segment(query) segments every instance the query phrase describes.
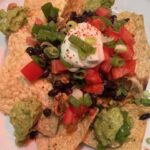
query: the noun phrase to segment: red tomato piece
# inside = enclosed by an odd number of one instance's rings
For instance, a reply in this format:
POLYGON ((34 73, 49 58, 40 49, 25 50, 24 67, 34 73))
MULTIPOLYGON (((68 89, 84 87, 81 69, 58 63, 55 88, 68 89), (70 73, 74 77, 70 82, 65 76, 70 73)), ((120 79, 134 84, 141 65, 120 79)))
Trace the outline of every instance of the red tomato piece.
POLYGON ((65 113, 64 112, 63 121, 64 126, 65 125, 69 125, 73 123, 74 119, 74 117, 75 117, 73 112, 72 111, 70 107, 68 108, 67 109, 65 113))
POLYGON ((68 70, 67 69, 59 59, 55 59, 57 60, 52 60, 51 63, 51 70, 53 74, 59 74, 64 72, 68 70))
POLYGON ((103 90, 104 89, 102 84, 94 84, 92 85, 86 85, 83 89, 85 92, 95 94, 102 94, 103 90))
POLYGON ((97 28, 98 30, 103 31, 106 29, 106 25, 104 21, 103 20, 99 18, 94 18, 96 19, 89 19, 88 23, 97 28))
POLYGON ((134 52, 132 48, 128 46, 127 47, 127 51, 119 54, 120 57, 126 59, 124 60, 129 60, 133 58, 134 54, 134 52))
POLYGON ((92 116, 96 113, 96 110, 97 109, 93 108, 89 110, 89 115, 92 116))
POLYGON ((111 59, 109 58, 112 57, 114 54, 114 49, 106 47, 105 45, 103 48, 103 49, 105 60, 111 59))
POLYGON ((89 108, 83 105, 79 106, 81 107, 74 107, 72 106, 70 107, 73 113, 78 117, 82 117, 82 115, 89 111, 89 108))
POLYGON ((111 60, 109 59, 107 60, 106 60, 100 64, 100 70, 104 73, 109 73, 112 67, 111 62, 111 60))
POLYGON ((41 25, 45 23, 39 18, 36 18, 35 21, 36 26, 37 25, 41 25))
POLYGON ((21 71, 22 74, 30 81, 34 81, 38 79, 43 75, 44 71, 44 70, 33 61, 32 61, 24 67, 21 71))
POLYGON ((35 46, 38 42, 31 36, 26 38, 26 43, 31 46, 35 46))
POLYGON ((116 67, 112 68, 111 72, 112 74, 112 78, 114 79, 118 79, 126 75, 131 75, 129 76, 134 75, 135 72, 136 62, 135 60, 130 60, 126 61, 126 63, 124 66, 120 67, 116 67))
POLYGON ((111 14, 111 10, 107 8, 101 7, 99 7, 96 11, 96 15, 102 17, 109 17, 111 14))
POLYGON ((97 73, 99 72, 93 69, 87 69, 86 71, 85 80, 87 84, 95 84, 102 83, 102 80, 99 73, 97 73))
POLYGON ((121 27, 120 32, 120 36, 123 41, 128 45, 133 46, 135 42, 133 35, 124 27, 121 27))
POLYGON ((130 60, 126 61, 125 69, 126 67, 127 71, 127 75, 131 75, 131 76, 135 74, 136 60, 130 60))
POLYGON ((113 31, 115 30, 111 27, 109 27, 105 30, 105 34, 109 37, 113 39, 115 41, 119 40, 120 39, 120 35, 119 32, 113 31))
POLYGON ((127 70, 123 67, 115 67, 113 68, 112 68, 111 72, 112 78, 115 79, 113 80, 118 79, 126 75, 127 70))

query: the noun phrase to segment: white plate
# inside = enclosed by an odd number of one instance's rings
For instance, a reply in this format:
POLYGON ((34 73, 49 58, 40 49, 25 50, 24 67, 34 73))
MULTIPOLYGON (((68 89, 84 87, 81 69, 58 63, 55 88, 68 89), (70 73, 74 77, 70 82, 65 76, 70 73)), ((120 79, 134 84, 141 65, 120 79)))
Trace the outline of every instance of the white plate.
MULTIPOLYGON (((135 12, 144 15, 146 31, 149 42, 150 44, 150 21, 149 16, 150 4, 150 0, 116 0, 116 2, 113 8, 114 11, 116 12, 120 12, 126 10, 135 12)), ((13 135, 13 128, 11 124, 9 122, 9 118, 0 113, 0 150, 37 150, 36 145, 34 141, 29 144, 28 146, 20 148, 16 147, 15 142, 15 138, 13 135)), ((5 38, 0 32, 0 64, 1 66, 5 55, 7 51, 7 47, 6 43, 7 43, 5 38)), ((143 150, 146 148, 148 148, 150 150, 150 145, 149 145, 145 142, 145 138, 150 137, 150 119, 148 122, 147 128, 145 133, 145 137, 144 137, 142 146, 141 150, 143 150)), ((16 2, 20 4, 20 6, 23 2, 23 0, 0 0, 0 8, 6 8, 8 3, 11 2, 16 2)), ((90 148, 84 147, 83 150, 91 150, 90 148)), ((150 85, 148 85, 147 89, 150 89, 150 85)))

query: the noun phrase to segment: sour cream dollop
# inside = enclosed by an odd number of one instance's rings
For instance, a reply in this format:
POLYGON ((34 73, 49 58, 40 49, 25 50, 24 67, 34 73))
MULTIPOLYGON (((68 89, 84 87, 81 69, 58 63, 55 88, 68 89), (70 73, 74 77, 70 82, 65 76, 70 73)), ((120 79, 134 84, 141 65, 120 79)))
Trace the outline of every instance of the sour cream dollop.
POLYGON ((73 66, 70 70, 73 71, 77 70, 79 68, 92 68, 96 66, 101 63, 104 59, 103 47, 102 36, 101 32, 97 29, 91 25, 87 23, 79 23, 76 28, 70 29, 70 30, 67 34, 61 46, 61 58, 66 62, 73 66), (90 46, 92 46, 96 49, 95 53, 90 55, 83 60, 81 60, 78 54, 78 49, 69 41, 69 37, 72 35, 74 35, 85 41, 86 38, 94 38, 95 40, 94 44, 90 46))

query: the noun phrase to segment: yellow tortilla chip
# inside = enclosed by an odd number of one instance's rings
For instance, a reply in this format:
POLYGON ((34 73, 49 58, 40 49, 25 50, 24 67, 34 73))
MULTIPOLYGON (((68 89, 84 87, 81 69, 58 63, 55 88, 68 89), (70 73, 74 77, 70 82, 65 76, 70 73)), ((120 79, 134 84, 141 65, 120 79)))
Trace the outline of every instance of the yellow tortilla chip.
POLYGON ((136 59, 136 75, 137 77, 140 81, 143 86, 144 90, 146 88, 148 81, 150 73, 150 47, 148 43, 145 31, 144 24, 144 19, 142 15, 138 15, 134 13, 127 12, 123 12, 123 13, 118 14, 118 19, 127 18, 131 19, 130 20, 126 25, 126 28, 133 34, 135 39, 135 43, 134 48, 135 54, 134 58, 136 59))
POLYGON ((21 29, 16 33, 12 34, 9 38, 8 43, 8 48, 9 50, 6 57, 4 65, 1 69, 0 72, 0 92, 1 90, 0 97, 0 111, 5 112, 3 113, 9 114, 10 110, 15 102, 29 97, 35 97, 37 100, 42 101, 45 106, 48 101, 47 92, 48 91, 50 87, 50 83, 46 82, 46 80, 40 80, 35 83, 29 83, 24 77, 21 73, 21 69, 27 64, 31 61, 31 59, 25 51, 25 50, 28 46, 26 43, 26 38, 32 35, 27 31, 25 27, 21 29))
POLYGON ((52 138, 48 138, 43 137, 42 139, 37 139, 38 145, 37 143, 38 149, 39 150, 69 150, 75 150, 83 140, 85 136, 88 131, 89 127, 93 121, 98 111, 96 111, 94 115, 85 117, 82 121, 78 123, 76 131, 72 133, 67 133, 66 130, 63 125, 61 125, 58 132, 56 136, 52 138), (43 149, 42 145, 41 147, 41 144, 44 140, 47 145, 47 149, 45 148, 45 144, 43 149), (47 143, 47 138, 50 141, 47 143))

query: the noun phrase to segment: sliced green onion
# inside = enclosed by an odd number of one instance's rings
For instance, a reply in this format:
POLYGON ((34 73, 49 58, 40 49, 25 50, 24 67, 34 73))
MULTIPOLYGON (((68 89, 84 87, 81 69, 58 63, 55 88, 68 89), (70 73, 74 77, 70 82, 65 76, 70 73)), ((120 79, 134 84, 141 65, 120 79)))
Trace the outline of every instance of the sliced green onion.
POLYGON ((120 67, 124 65, 125 63, 125 61, 121 58, 118 56, 114 56, 111 61, 112 66, 115 67, 120 67))
POLYGON ((147 138, 146 141, 147 144, 150 144, 150 138, 147 138))
POLYGON ((121 19, 123 20, 118 20, 114 23, 113 27, 116 32, 118 32, 123 25, 124 27, 125 22, 126 23, 125 19, 121 19))
POLYGON ((71 20, 69 21, 68 21, 66 25, 66 28, 69 32, 69 30, 74 28, 78 25, 77 24, 75 21, 71 20))
POLYGON ((117 90, 116 96, 117 95, 118 96, 122 95, 127 96, 128 92, 126 88, 122 87, 119 87, 117 90))
POLYGON ((75 46, 77 47, 79 55, 80 58, 81 56, 81 59, 84 59, 88 56, 95 53, 96 49, 89 44, 84 41, 76 36, 74 35, 73 35, 69 37, 69 41, 75 46))
POLYGON ((145 106, 150 106, 150 99, 141 99, 140 103, 141 101, 141 105, 142 104, 145 106))
POLYGON ((96 42, 96 38, 94 37, 86 37, 84 40, 85 42, 91 45, 94 45, 96 42))
POLYGON ((106 18, 107 17, 102 17, 102 19, 105 23, 107 26, 112 26, 113 25, 110 19, 106 18))
POLYGON ((32 33, 35 35, 37 35, 40 30, 45 30, 52 31, 56 31, 56 25, 52 20, 51 22, 45 25, 38 25, 34 24, 34 26, 32 28, 32 33))
POLYGON ((85 70, 81 69, 80 70, 74 73, 73 76, 75 79, 82 80, 85 78, 85 70))
POLYGON ((57 40, 61 42, 64 40, 65 35, 63 33, 50 31, 44 30, 40 30, 37 35, 37 39, 40 41, 49 41, 53 42, 57 40))
POLYGON ((41 57, 34 55, 31 56, 31 57, 35 63, 36 63, 40 66, 43 67, 45 67, 46 63, 45 62, 41 57))
POLYGON ((45 48, 44 49, 44 54, 50 59, 58 58, 60 53, 58 48, 57 48, 52 45, 49 46, 45 48))
POLYGON ((82 101, 82 104, 88 107, 92 105, 92 101, 91 96, 87 93, 85 94, 84 95, 81 101, 82 101))
POLYGON ((53 6, 49 1, 48 3, 44 4, 41 9, 42 9, 43 12, 46 18, 49 19, 50 17, 53 18, 57 18, 59 10, 60 9, 53 7, 53 6))
POLYGON ((112 41, 104 43, 104 45, 110 48, 115 48, 116 44, 116 41, 112 41))
POLYGON ((69 99, 70 104, 75 107, 79 107, 81 103, 79 99, 78 101, 74 96, 70 96, 69 99))

